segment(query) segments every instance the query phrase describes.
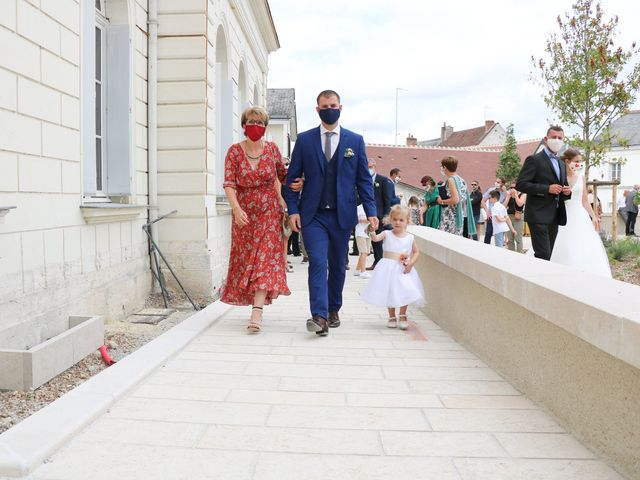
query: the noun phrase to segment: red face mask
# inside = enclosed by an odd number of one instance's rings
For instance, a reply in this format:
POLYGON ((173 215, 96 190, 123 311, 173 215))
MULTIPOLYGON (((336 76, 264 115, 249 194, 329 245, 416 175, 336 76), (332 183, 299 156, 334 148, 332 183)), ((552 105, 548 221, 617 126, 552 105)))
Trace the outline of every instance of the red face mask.
POLYGON ((259 140, 265 133, 266 127, 262 125, 251 125, 247 124, 244 131, 246 136, 255 142, 259 140))

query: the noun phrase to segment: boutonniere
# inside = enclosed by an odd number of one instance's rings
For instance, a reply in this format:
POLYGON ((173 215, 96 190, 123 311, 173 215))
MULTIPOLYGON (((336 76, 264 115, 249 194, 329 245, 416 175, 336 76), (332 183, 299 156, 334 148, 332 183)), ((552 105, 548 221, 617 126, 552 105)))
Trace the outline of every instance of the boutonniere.
POLYGON ((354 156, 355 155, 354 151, 350 148, 348 148, 345 150, 344 157, 346 158, 350 158, 354 156))
POLYGON ((379 183, 377 182, 375 182, 375 187, 379 187, 379 183))

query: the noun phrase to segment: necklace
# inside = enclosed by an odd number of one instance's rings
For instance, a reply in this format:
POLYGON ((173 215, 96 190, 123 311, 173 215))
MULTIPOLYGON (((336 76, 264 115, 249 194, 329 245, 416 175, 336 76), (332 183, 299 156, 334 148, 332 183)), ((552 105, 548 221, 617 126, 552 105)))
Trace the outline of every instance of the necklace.
POLYGON ((248 152, 245 152, 246 155, 249 159, 256 160, 260 159, 264 154, 262 152, 260 155, 256 156, 255 157, 248 154, 248 152))

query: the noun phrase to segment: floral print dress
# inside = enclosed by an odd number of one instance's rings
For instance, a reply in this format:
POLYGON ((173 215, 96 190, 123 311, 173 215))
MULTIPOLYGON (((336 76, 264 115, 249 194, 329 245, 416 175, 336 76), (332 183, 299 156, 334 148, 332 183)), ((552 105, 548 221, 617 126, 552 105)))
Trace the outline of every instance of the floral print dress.
MULTIPOLYGON (((456 235, 463 235, 463 228, 462 221, 460 227, 458 228, 456 223, 457 205, 447 205, 441 207, 442 211, 439 229, 456 235)), ((467 186, 465 181, 461 177, 457 176, 450 177, 454 180, 454 184, 459 185, 458 194, 459 202, 464 202, 467 194, 467 186)), ((445 184, 445 189, 449 197, 451 197, 451 192, 449 186, 449 180, 445 184)))
POLYGON ((232 238, 229 265, 226 282, 221 298, 222 302, 234 305, 252 305, 254 295, 257 290, 267 290, 265 304, 269 304, 281 294, 290 295, 286 281, 285 262, 282 223, 283 215, 275 185, 276 177, 282 182, 286 174, 286 169, 277 146, 273 143, 265 141, 264 151, 254 170, 250 164, 240 144, 234 144, 229 148, 225 161, 225 178, 223 186, 235 188, 238 204, 247 215, 250 223, 241 227, 232 220, 232 238))

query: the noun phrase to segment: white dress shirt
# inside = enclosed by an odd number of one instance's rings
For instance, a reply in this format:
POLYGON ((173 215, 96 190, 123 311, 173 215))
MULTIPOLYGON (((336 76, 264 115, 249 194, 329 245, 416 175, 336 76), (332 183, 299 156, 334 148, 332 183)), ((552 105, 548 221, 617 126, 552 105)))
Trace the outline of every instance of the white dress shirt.
POLYGON ((340 136, 340 125, 336 126, 336 128, 332 130, 327 130, 321 123, 320 127, 321 137, 320 139, 321 143, 321 149, 324 153, 325 137, 326 139, 325 133, 330 131, 336 133, 333 135, 331 135, 331 158, 335 153, 335 152, 338 147, 340 136))

